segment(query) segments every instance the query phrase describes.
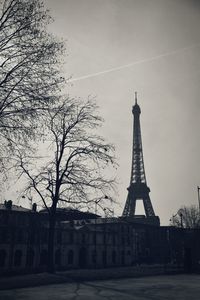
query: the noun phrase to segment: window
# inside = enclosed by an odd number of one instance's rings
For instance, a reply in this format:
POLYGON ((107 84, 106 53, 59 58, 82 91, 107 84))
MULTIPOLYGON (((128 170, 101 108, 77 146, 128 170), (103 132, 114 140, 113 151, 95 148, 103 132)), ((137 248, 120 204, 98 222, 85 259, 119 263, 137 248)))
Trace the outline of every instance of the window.
POLYGON ((96 236, 96 232, 94 232, 93 235, 93 244, 96 244, 97 241, 96 236))
POLYGON ((7 228, 1 228, 0 235, 0 239, 2 243, 6 243, 8 240, 8 232, 7 228))
POLYGON ((17 234, 16 239, 17 243, 22 243, 23 241, 23 233, 22 229, 19 229, 17 232, 17 234))
POLYGON ((103 243, 106 244, 106 233, 104 233, 103 238, 103 243))
POLYGON ((96 250, 93 250, 92 253, 92 263, 96 264, 97 259, 97 255, 96 250))
POLYGON ((0 252, 0 267, 4 267, 5 265, 6 259, 6 255, 7 255, 5 250, 3 249, 1 249, 0 252))
POLYGON ((68 253, 68 264, 73 264, 74 257, 74 253, 73 250, 69 250, 68 253))
POLYGON ((47 243, 48 241, 48 231, 49 230, 45 229, 41 231, 41 242, 43 243, 47 243))
POLYGON ((9 221, 9 215, 7 211, 4 211, 1 217, 2 219, 2 224, 7 225, 9 221))
POLYGON ((112 243, 114 247, 116 244, 116 237, 114 233, 112 237, 112 243))
POLYGON ((124 251, 121 251, 121 263, 122 265, 125 264, 125 255, 124 251))
POLYGON ((30 243, 33 244, 35 243, 36 237, 35 233, 33 230, 30 234, 30 243))
POLYGON ((115 264, 116 264, 116 251, 114 249, 112 252, 112 263, 115 264))
POLYGON ((46 266, 47 264, 48 253, 47 250, 42 250, 40 254, 40 266, 46 266))
POLYGON ((62 232, 61 231, 57 231, 57 243, 60 244, 62 243, 62 232))
POLYGON ((33 249, 28 249, 27 251, 26 262, 26 266, 30 267, 33 266, 34 258, 34 253, 33 249))
POLYGON ((107 254, 105 250, 104 252, 103 250, 102 255, 103 266, 106 267, 107 263, 107 254))
POLYGON ((74 243, 74 237, 73 232, 70 232, 69 239, 69 243, 72 244, 74 243))
POLYGON ((20 266, 21 264, 22 255, 22 251, 20 250, 16 250, 14 256, 14 266, 20 266))
POLYGON ((85 234, 83 233, 81 239, 81 241, 84 245, 85 241, 85 234))
POLYGON ((60 266, 61 262, 61 253, 60 249, 57 249, 55 253, 55 264, 59 266, 60 266))

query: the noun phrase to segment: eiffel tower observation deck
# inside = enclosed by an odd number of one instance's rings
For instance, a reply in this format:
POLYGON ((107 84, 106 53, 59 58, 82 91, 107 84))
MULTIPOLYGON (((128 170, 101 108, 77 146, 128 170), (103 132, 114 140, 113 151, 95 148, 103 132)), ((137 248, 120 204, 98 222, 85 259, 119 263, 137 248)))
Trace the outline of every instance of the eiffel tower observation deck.
POLYGON ((154 215, 155 213, 152 205, 151 200, 149 195, 150 189, 147 185, 144 163, 143 155, 142 142, 140 122, 140 117, 141 111, 140 107, 137 102, 137 93, 135 93, 135 104, 132 109, 133 117, 133 135, 132 156, 131 175, 127 198, 123 212, 122 217, 131 217, 136 221, 140 223, 145 223, 155 225, 160 225, 159 217, 154 215), (144 206, 145 216, 137 215, 135 214, 136 204, 137 200, 142 200, 144 206))

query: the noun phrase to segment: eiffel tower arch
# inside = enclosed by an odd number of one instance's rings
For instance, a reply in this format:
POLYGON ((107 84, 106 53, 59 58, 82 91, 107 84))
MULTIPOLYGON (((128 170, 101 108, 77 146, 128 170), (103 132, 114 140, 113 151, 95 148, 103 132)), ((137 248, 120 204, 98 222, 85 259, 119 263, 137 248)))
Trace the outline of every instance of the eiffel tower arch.
POLYGON ((140 107, 137 102, 137 93, 135 93, 135 104, 132 109, 133 117, 133 137, 132 156, 131 175, 130 184, 128 188, 128 193, 127 198, 123 212, 122 217, 131 217, 136 218, 135 212, 136 204, 137 200, 142 200, 143 202, 145 214, 146 218, 140 221, 153 224, 158 225, 160 224, 159 217, 154 215, 155 213, 151 201, 149 194, 150 193, 150 189, 147 185, 146 177, 145 172, 143 155, 142 142, 140 122, 140 117, 141 111, 140 107))

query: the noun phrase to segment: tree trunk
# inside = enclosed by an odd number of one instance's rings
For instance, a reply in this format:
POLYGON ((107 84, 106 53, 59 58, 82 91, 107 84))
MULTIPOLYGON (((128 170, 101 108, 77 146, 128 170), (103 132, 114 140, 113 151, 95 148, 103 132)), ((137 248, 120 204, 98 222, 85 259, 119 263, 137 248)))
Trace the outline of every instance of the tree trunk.
POLYGON ((55 205, 52 205, 51 210, 49 214, 49 228, 48 245, 48 261, 47 270, 49 273, 53 273, 55 272, 54 257, 54 239, 55 233, 56 215, 56 207, 53 206, 55 205))

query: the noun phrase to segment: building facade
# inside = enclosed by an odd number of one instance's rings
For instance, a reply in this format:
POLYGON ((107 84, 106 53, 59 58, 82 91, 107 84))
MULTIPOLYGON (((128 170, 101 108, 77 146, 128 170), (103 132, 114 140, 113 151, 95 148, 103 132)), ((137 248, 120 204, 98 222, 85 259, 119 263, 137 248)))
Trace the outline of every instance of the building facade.
MULTIPOLYGON (((82 268, 100 268, 126 266, 145 264, 173 264, 178 266, 182 266, 189 271, 191 269, 198 269, 200 258, 200 229, 189 229, 177 228, 169 226, 156 226, 139 222, 136 222, 136 218, 96 218, 91 214, 62 210, 62 217, 58 217, 56 228, 54 254, 55 265, 57 270, 62 270, 82 268)), ((48 221, 46 215, 35 210, 30 210, 17 206, 5 203, 0 205, 0 275, 11 274, 41 272, 46 271, 48 248, 48 221)))

